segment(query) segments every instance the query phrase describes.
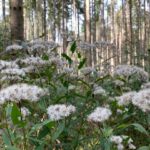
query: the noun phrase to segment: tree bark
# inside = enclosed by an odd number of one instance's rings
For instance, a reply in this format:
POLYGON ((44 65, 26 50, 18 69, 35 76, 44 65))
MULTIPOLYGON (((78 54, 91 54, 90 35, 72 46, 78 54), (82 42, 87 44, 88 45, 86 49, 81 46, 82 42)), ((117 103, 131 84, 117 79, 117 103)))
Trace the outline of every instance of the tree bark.
POLYGON ((11 36, 12 40, 24 40, 24 26, 23 11, 23 0, 10 0, 10 15, 11 31, 11 36))

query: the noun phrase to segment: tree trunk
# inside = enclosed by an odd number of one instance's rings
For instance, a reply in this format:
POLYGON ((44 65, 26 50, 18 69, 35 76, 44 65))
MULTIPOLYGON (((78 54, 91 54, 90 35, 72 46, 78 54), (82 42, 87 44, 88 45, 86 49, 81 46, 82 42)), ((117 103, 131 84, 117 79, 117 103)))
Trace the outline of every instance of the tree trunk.
POLYGON ((24 21, 23 16, 23 0, 10 0, 10 15, 11 31, 11 36, 12 40, 24 40, 24 23, 23 19, 24 21))
MULTIPOLYGON (((85 0, 85 41, 89 43, 91 43, 91 33, 90 18, 90 0, 85 0)), ((87 63, 90 67, 92 62, 91 57, 91 50, 86 54, 87 58, 87 63)))
POLYGON ((5 0, 2 0, 2 4, 3 14, 3 18, 5 21, 5 15, 6 17, 5 12, 5 0))

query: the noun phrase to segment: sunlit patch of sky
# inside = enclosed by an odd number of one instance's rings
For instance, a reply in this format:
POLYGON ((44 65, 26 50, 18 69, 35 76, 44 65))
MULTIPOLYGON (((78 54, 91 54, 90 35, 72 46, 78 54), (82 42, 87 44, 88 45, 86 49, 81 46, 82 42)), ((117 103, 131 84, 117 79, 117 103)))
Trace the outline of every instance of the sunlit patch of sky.
MULTIPOLYGON (((2 4, 2 0, 0 0, 0 20, 2 20, 3 16, 3 9, 2 4)), ((9 0, 5 0, 5 4, 6 10, 5 12, 7 16, 9 13, 9 5, 8 4, 9 0)))

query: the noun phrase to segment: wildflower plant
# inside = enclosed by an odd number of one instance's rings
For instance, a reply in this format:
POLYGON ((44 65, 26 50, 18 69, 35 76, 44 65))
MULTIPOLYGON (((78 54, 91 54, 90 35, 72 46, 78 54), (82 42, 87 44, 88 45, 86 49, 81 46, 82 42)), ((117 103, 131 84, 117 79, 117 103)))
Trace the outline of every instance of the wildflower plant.
MULTIPOLYGON (((113 74, 109 71, 103 72, 95 67, 90 67, 86 66, 86 58, 81 54, 81 50, 90 47, 84 44, 77 45, 76 41, 73 42, 67 54, 63 52, 60 56, 55 48, 58 45, 52 42, 47 42, 38 40, 26 43, 28 53, 24 53, 22 57, 17 58, 13 57, 13 60, 7 59, 0 60, 0 76, 4 82, 0 82, 0 110, 1 114, 0 131, 2 131, 0 135, 0 141, 3 149, 24 150, 29 150, 33 149, 38 150, 52 149, 75 150, 83 149, 88 150, 129 150, 127 149, 149 150, 150 134, 149 108, 150 96, 148 80, 148 74, 142 69, 135 66, 126 66, 116 67, 113 74), (72 59, 77 57, 77 63, 72 59), (7 80, 11 80, 12 81, 5 84, 7 80), (140 84, 135 84, 137 82, 140 84)), ((22 46, 13 46, 8 47, 5 52, 10 51, 16 52, 20 50, 24 51, 22 46)))

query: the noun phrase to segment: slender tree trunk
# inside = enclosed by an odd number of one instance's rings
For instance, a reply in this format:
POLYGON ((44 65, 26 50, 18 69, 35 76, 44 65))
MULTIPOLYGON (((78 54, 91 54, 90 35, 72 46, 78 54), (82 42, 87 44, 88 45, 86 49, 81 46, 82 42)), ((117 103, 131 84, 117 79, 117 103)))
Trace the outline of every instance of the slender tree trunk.
POLYGON ((132 17, 132 9, 133 5, 132 7, 133 3, 132 0, 129 0, 129 12, 130 10, 129 14, 130 26, 130 64, 133 64, 134 54, 134 52, 133 43, 134 45, 133 40, 133 31, 132 26, 133 28, 132 17))
MULTIPOLYGON (((96 0, 93 0, 93 23, 92 28, 93 26, 92 30, 93 40, 93 45, 96 41, 96 0)), ((93 61, 94 65, 96 65, 97 62, 96 57, 96 48, 93 48, 93 59, 94 63, 93 61)))
MULTIPOLYGON (((90 17, 90 0, 85 0, 85 41, 89 43, 91 43, 91 32, 90 17)), ((92 62, 91 57, 91 49, 87 54, 87 63, 90 67, 92 62)))
POLYGON ((44 40, 48 39, 47 38, 47 33, 46 26, 47 28, 46 19, 46 15, 47 11, 46 6, 47 8, 46 4, 46 0, 43 0, 44 10, 43 15, 44 13, 43 17, 44 15, 43 19, 44 18, 43 22, 44 24, 43 23, 44 29, 44 40))
POLYGON ((62 0, 62 29, 63 43, 63 52, 66 52, 67 44, 67 39, 66 26, 66 13, 65 15, 66 11, 65 12, 66 8, 66 0, 62 0))
POLYGON ((2 4, 3 14, 3 18, 5 21, 5 7, 6 9, 5 4, 5 0, 2 0, 2 4))
POLYGON ((12 40, 24 40, 24 28, 23 13, 23 0, 10 0, 10 15, 11 31, 11 36, 12 40))

